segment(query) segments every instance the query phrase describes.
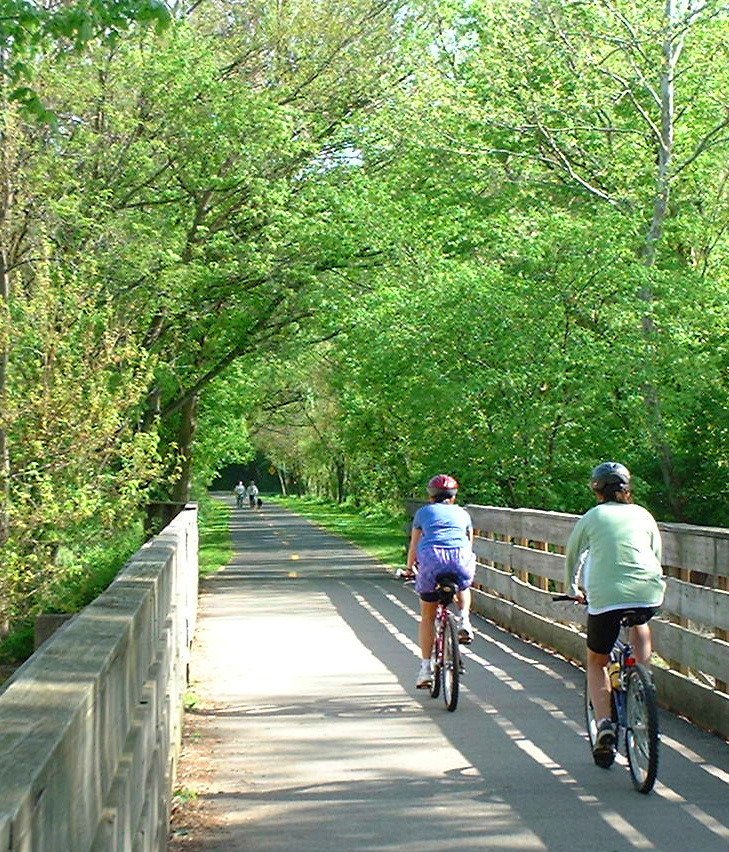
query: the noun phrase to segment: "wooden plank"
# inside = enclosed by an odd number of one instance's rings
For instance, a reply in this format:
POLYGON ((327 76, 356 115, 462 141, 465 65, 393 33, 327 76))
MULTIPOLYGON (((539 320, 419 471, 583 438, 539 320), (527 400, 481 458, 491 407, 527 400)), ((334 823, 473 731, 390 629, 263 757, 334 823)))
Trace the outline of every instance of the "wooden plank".
POLYGON ((677 660, 681 665, 725 681, 729 681, 729 643, 697 634, 681 626, 656 618, 651 621, 654 651, 666 659, 677 660))
POLYGON ((552 602, 552 594, 523 581, 511 573, 478 565, 474 582, 484 587, 484 591, 492 592, 521 607, 551 620, 566 624, 578 624, 582 626, 586 624, 586 609, 568 602, 552 602))
MULTIPOLYGON (((671 577, 666 577, 666 592, 662 610, 674 616, 693 621, 711 629, 720 629, 725 631, 729 629, 729 591, 717 590, 687 582, 671 577)), ((717 638, 727 638, 718 635, 717 638)))
POLYGON ((510 572, 502 571, 492 567, 477 565, 474 582, 485 587, 486 590, 492 591, 508 599, 510 593, 512 576, 510 572))
POLYGON ((729 530, 723 530, 724 535, 715 537, 715 556, 716 576, 723 579, 724 585, 719 588, 726 588, 727 581, 729 581, 729 530))
POLYGON ((547 542, 557 545, 564 546, 579 516, 570 514, 528 509, 519 509, 515 511, 516 518, 514 522, 515 528, 514 536, 534 541, 547 542))
MULTIPOLYGON (((538 587, 545 591, 549 591, 549 577, 540 573, 538 579, 538 587)), ((541 551, 548 555, 549 552, 548 542, 535 542, 533 546, 539 551, 541 551)))
POLYGON ((518 547, 522 550, 528 549, 528 540, 523 538, 517 538, 514 542, 514 546, 512 552, 512 572, 513 570, 522 582, 528 582, 529 580, 528 572, 514 562, 514 553, 518 547))
POLYGON ((507 542, 481 538, 479 537, 474 539, 474 544, 473 548, 477 558, 481 561, 489 561, 497 563, 511 568, 512 545, 507 542))
POLYGON ((712 577, 721 576, 729 576, 729 530, 694 526, 690 525, 659 523, 663 545, 663 564, 687 570, 702 572, 712 577))
POLYGON ((660 704, 670 710, 693 721, 705 729, 717 733, 725 738, 729 735, 729 699, 724 695, 687 677, 675 672, 654 666, 652 671, 660 704))
MULTIPOLYGON (((729 640, 729 633, 724 623, 720 623, 716 617, 714 622, 716 626, 715 637, 720 640, 725 641, 729 640)), ((719 595, 729 594, 729 580, 722 576, 717 578, 717 582, 719 587, 719 595)), ((716 689, 724 693, 729 692, 727 681, 718 677, 716 684, 716 689)), ((725 607, 723 615, 727 615, 727 611, 729 607, 725 607)))
POLYGON ((513 545, 511 554, 512 568, 518 568, 534 574, 561 582, 563 581, 565 556, 556 554, 517 545, 513 545))
POLYGON ((563 605, 552 601, 551 593, 543 591, 532 585, 521 580, 517 576, 512 576, 509 598, 512 602, 523 608, 553 621, 560 621, 564 619, 565 623, 578 623, 578 618, 572 619, 571 616, 576 614, 577 607, 571 604, 568 611, 563 605))
POLYGON ((513 536, 514 514, 515 510, 509 508, 479 505, 475 504, 468 504, 464 507, 471 517, 475 529, 496 533, 500 535, 513 536))

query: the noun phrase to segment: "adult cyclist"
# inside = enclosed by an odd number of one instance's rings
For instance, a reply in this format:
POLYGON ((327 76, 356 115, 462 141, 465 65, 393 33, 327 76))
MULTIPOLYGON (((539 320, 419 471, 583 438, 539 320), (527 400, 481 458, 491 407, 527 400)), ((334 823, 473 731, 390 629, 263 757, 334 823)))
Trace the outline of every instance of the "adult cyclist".
POLYGON ((637 662, 648 663, 651 653, 651 635, 648 623, 662 603, 665 587, 661 565, 661 538, 656 522, 647 510, 633 503, 630 471, 618 462, 603 462, 593 470, 590 485, 598 503, 576 523, 567 543, 565 566, 565 587, 572 589, 578 599, 588 604, 587 633, 587 684, 597 723, 595 752, 602 754, 614 752, 616 745, 616 732, 611 718, 610 683, 607 668, 610 652, 619 633, 621 618, 626 610, 638 612, 638 623, 630 629, 630 639, 637 662))
POLYGON ((473 528, 470 516, 462 507, 455 505, 458 483, 452 476, 440 474, 430 480, 427 487, 430 502, 419 509, 414 516, 406 568, 412 572, 417 564, 415 587, 420 597, 421 619, 419 629, 419 640, 421 652, 421 664, 416 683, 416 688, 429 688, 432 682, 431 654, 434 638, 434 623, 438 598, 436 587, 439 575, 449 573, 455 575, 458 589, 456 600, 460 609, 459 640, 467 645, 474 638, 469 616, 471 597, 470 589, 475 571, 475 557, 472 550, 473 528))

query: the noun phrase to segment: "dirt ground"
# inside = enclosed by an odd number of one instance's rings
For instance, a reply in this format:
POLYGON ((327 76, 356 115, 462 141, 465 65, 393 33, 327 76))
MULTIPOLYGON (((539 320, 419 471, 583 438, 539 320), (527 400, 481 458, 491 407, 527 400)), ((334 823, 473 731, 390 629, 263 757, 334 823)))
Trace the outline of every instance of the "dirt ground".
POLYGON ((206 847, 202 840, 217 832, 220 828, 214 816, 206 806, 206 794, 210 788, 210 782, 213 771, 204 751, 200 747, 200 742, 206 739, 205 713, 197 705, 192 711, 186 711, 183 729, 183 738, 174 795, 173 794, 168 850, 185 850, 185 852, 202 852, 206 847))

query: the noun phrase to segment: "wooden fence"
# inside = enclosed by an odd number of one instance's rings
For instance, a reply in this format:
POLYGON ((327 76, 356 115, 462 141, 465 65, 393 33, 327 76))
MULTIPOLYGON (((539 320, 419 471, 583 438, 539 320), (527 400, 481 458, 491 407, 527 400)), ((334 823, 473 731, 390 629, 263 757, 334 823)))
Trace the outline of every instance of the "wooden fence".
MULTIPOLYGON (((729 590, 729 530, 678 524, 659 523, 663 544, 663 560, 667 589, 661 613, 651 621, 655 657, 653 672, 662 705, 729 739, 729 590)), ((467 505, 476 533, 474 547, 477 558, 473 609, 516 633, 585 663, 584 610, 571 604, 552 602, 551 595, 563 590, 565 544, 578 516, 537 510, 467 505)), ((421 503, 412 502, 407 505, 411 516, 421 503)))

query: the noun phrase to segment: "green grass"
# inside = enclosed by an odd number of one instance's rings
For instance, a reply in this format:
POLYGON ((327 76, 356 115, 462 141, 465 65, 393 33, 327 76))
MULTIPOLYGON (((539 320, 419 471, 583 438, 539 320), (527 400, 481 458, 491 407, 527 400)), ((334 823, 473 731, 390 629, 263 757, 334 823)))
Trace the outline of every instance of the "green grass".
POLYGON ((405 530, 406 519, 404 513, 394 513, 382 507, 364 508, 307 497, 278 497, 272 498, 285 507, 300 514, 348 541, 357 545, 389 567, 403 567, 406 559, 407 545, 407 536, 405 530))
POLYGON ((206 495, 199 500, 199 571, 201 578, 215 573, 230 562, 233 555, 229 525, 231 508, 220 501, 206 495))

